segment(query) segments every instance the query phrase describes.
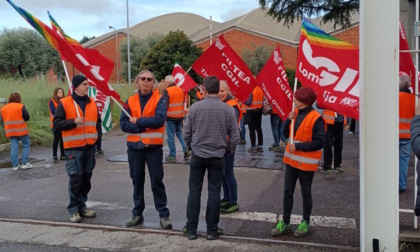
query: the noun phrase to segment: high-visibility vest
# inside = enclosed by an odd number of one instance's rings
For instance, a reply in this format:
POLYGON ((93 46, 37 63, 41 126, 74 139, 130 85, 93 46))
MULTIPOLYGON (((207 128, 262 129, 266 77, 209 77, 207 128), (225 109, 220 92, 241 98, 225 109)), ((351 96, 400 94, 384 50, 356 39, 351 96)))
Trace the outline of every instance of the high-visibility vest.
POLYGON ((409 139, 411 138, 410 131, 411 121, 412 119, 415 115, 415 95, 413 94, 408 93, 404 92, 399 92, 399 138, 404 139, 409 139))
MULTIPOLYGON (((52 130, 53 127, 53 123, 54 115, 53 115, 49 106, 49 103, 48 104, 49 111, 50 117, 50 126, 52 130)), ((58 105, 58 104, 54 99, 50 99, 50 101, 48 102, 52 101, 55 108, 56 109, 58 105)))
POLYGON ((322 115, 322 116, 324 120, 327 124, 334 124, 336 116, 336 113, 334 111, 326 109, 324 109, 322 115))
MULTIPOLYGON (((289 144, 288 142, 285 150, 283 162, 295 168, 306 171, 316 171, 318 167, 319 162, 322 156, 323 149, 307 152, 296 150, 292 152, 289 151, 289 144)), ((321 115, 315 110, 313 110, 307 114, 301 123, 299 127, 296 132, 294 139, 294 143, 308 142, 312 142, 312 133, 314 125, 317 120, 321 115)), ((296 108, 295 112, 297 118, 298 113, 296 108)), ((290 135, 294 133, 290 131, 290 135)), ((291 124, 289 127, 291 131, 291 124)), ((295 119, 293 123, 296 123, 295 119)))
POLYGON ((7 104, 1 108, 1 113, 3 120, 6 137, 10 137, 23 136, 30 134, 26 123, 23 118, 22 114, 23 104, 14 102, 12 102, 7 104))
POLYGON ((201 94, 199 89, 197 87, 196 96, 199 100, 202 100, 204 97, 205 96, 201 94))
POLYGON ((169 98, 169 103, 167 111, 167 117, 174 118, 183 118, 184 116, 184 94, 183 90, 179 87, 175 85, 166 88, 169 98))
POLYGON ((231 99, 227 101, 226 100, 226 104, 227 104, 235 109, 236 108, 239 112, 238 125, 239 125, 243 115, 242 111, 238 103, 235 99, 231 99))
POLYGON ((98 134, 96 127, 98 118, 98 112, 97 107, 93 98, 90 98, 90 102, 86 103, 85 111, 84 115, 79 105, 75 103, 72 97, 68 96, 60 100, 65 111, 66 116, 66 120, 74 119, 78 117, 75 106, 77 106, 77 110, 79 111, 79 115, 83 117, 83 123, 78 125, 74 128, 67 130, 62 130, 63 144, 65 149, 81 147, 88 145, 93 145, 97 142, 98 134))
MULTIPOLYGON (((155 116, 155 110, 159 101, 162 96, 157 93, 153 93, 142 112, 141 114, 141 106, 138 92, 134 95, 129 97, 128 101, 128 105, 130 109, 132 116, 137 118, 146 117, 151 117, 155 116)), ((147 128, 144 132, 137 134, 129 133, 127 137, 127 142, 132 142, 136 143, 140 141, 146 145, 163 145, 164 126, 156 129, 152 128, 147 128)))
POLYGON ((252 92, 252 96, 253 96, 252 102, 250 106, 253 109, 257 109, 262 108, 263 104, 263 96, 264 96, 263 92, 260 87, 256 86, 252 92))

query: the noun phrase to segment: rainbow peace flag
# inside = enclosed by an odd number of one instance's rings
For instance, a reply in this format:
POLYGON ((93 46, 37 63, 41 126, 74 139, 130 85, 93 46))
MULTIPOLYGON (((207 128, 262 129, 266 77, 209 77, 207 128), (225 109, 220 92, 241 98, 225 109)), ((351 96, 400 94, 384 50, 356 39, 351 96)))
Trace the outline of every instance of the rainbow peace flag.
POLYGON ((50 19, 51 24, 53 28, 54 29, 58 30, 60 34, 62 34, 67 42, 72 46, 79 46, 81 47, 80 43, 76 40, 67 35, 61 27, 60 27, 56 21, 52 16, 48 10, 47 12, 50 19))
POLYGON ((306 19, 304 19, 302 23, 301 34, 301 36, 303 36, 307 38, 308 42, 312 45, 313 45, 330 48, 345 50, 349 50, 358 49, 358 46, 343 41, 330 35, 323 31, 306 19))

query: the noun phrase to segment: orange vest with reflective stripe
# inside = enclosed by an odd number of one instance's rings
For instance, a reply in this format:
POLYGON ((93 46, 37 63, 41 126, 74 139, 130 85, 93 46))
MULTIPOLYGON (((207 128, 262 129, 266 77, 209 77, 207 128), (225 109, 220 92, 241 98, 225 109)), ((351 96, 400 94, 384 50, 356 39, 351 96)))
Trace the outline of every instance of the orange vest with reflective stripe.
MULTIPOLYGON (((289 150, 289 143, 288 143, 285 150, 283 162, 295 168, 306 171, 316 171, 318 167, 319 162, 322 156, 322 149, 314 151, 306 152, 298 150, 291 152, 289 150)), ((299 127, 296 132, 294 139, 294 143, 308 142, 312 142, 312 133, 314 125, 317 119, 321 116, 316 110, 313 110, 307 114, 301 123, 299 127)), ((297 117, 298 111, 296 108, 295 113, 297 117)), ((290 131, 290 135, 294 133, 290 131)), ((291 131, 291 124, 289 128, 291 131)))
POLYGON ((1 113, 3 120, 6 137, 24 136, 29 134, 29 131, 26 123, 23 118, 22 113, 23 104, 14 102, 12 102, 7 104, 1 108, 1 113))
POLYGON ((231 99, 227 101, 226 100, 226 104, 228 104, 228 105, 237 109, 239 113, 238 124, 239 125, 243 115, 242 111, 238 103, 235 99, 231 99))
POLYGON ((201 100, 205 97, 201 94, 200 95, 200 91, 197 87, 196 96, 199 100, 201 100))
POLYGON ((167 117, 174 118, 183 118, 184 116, 184 95, 183 90, 179 87, 175 85, 174 85, 172 86, 171 86, 166 89, 168 93, 169 99, 169 103, 167 111, 167 117))
POLYGON ((98 112, 97 107, 93 98, 90 98, 90 102, 86 103, 85 111, 84 115, 80 107, 77 103, 75 103, 72 97, 68 96, 60 100, 62 104, 65 111, 66 116, 66 120, 74 119, 78 117, 76 110, 75 105, 76 104, 80 116, 83 117, 83 123, 78 125, 74 128, 67 130, 62 130, 63 144, 65 149, 87 146, 85 145, 93 145, 97 142, 98 133, 96 128, 98 117, 98 112))
POLYGON ((412 119, 415 115, 415 96, 416 95, 403 92, 399 92, 399 138, 402 139, 409 139, 411 138, 410 131, 411 121, 412 119))
MULTIPOLYGON (((52 130, 53 127, 53 123, 54 115, 53 115, 49 106, 49 102, 48 105, 50 117, 50 126, 52 130)), ((54 99, 50 99, 50 101, 52 101, 55 108, 56 109, 58 104, 54 99)))
MULTIPOLYGON (((141 106, 139 98, 139 92, 134 95, 129 97, 128 101, 128 105, 130 109, 132 116, 137 118, 146 117, 151 117, 155 116, 155 110, 159 101, 162 96, 157 93, 153 93, 142 112, 141 114, 141 106)), ((163 145, 164 126, 156 129, 152 128, 146 128, 145 132, 140 133, 136 134, 129 133, 127 137, 127 142, 133 142, 135 143, 140 141, 146 145, 163 145)))
POLYGON ((334 124, 336 116, 334 111, 326 109, 324 109, 322 115, 322 116, 324 120, 327 124, 334 124))
POLYGON ((252 92, 252 96, 253 96, 252 102, 250 106, 251 108, 256 109, 262 108, 263 104, 263 92, 260 87, 256 86, 252 92))

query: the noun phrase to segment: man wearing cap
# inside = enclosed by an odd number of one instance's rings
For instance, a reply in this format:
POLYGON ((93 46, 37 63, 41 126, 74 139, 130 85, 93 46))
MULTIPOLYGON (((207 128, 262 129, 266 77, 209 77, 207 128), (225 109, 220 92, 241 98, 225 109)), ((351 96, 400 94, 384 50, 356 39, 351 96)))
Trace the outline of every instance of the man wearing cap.
POLYGON ((94 155, 95 153, 95 144, 98 137, 98 133, 101 129, 101 123, 97 107, 93 99, 87 96, 89 85, 87 78, 83 75, 75 75, 72 80, 73 91, 72 95, 61 99, 57 107, 53 122, 53 129, 62 131, 63 141, 66 157, 65 167, 69 178, 69 186, 68 186, 70 201, 67 209, 70 215, 69 220, 74 223, 81 222, 81 216, 89 218, 95 217, 96 213, 86 207, 86 203, 91 186, 91 182, 92 173, 96 163, 94 155))

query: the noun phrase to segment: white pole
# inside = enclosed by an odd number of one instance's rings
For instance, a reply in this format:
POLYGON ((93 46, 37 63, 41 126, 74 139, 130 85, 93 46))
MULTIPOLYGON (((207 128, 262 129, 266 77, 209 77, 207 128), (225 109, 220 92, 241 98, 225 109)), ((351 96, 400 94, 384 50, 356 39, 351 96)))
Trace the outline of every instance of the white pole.
MULTIPOLYGON (((66 77, 68 84, 71 94, 73 93, 73 91, 72 87, 68 73, 65 62, 63 59, 62 62, 66 76, 66 77)), ((79 112, 78 107, 75 101, 73 101, 75 106, 76 112, 78 117, 80 117, 80 113, 79 112)))
MULTIPOLYGON (((293 144, 294 134, 294 123, 295 119, 293 119, 292 121, 291 119, 291 123, 290 138, 290 143, 293 144)), ((293 98, 294 96, 296 91, 297 85, 297 79, 295 76, 294 88, 293 93, 293 98)), ((290 111, 294 111, 295 104, 293 101, 292 106, 292 110, 290 111)))
POLYGON ((212 45, 212 16, 210 16, 210 45, 212 45))
POLYGON ((113 97, 111 96, 109 96, 120 108, 122 111, 123 112, 130 118, 132 117, 124 108, 120 103, 120 102, 113 97))
POLYGON ((360 251, 398 251, 399 218, 398 187, 399 168, 398 163, 398 121, 399 117, 398 102, 399 42, 399 1, 368 0, 370 1, 360 1, 360 42, 359 46, 360 116, 360 241, 360 251), (382 13, 377 15, 379 5, 382 13))
POLYGON ((128 80, 129 86, 131 83, 131 71, 130 54, 130 45, 129 40, 130 42, 129 25, 129 11, 128 0, 126 0, 127 12, 127 51, 128 71, 128 80))
POLYGON ((116 30, 116 41, 115 39, 116 47, 116 76, 117 74, 116 84, 118 84, 119 78, 119 70, 118 55, 118 34, 116 30))

